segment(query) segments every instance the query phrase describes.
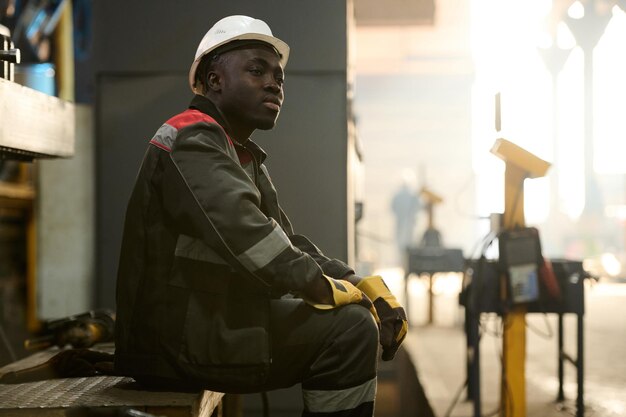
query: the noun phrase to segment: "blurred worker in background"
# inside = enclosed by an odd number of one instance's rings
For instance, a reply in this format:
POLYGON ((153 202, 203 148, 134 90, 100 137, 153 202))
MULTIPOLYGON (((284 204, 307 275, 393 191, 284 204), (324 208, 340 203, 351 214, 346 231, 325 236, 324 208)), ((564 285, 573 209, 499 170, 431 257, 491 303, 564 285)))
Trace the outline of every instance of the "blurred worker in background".
POLYGON ((417 215, 421 207, 421 202, 415 186, 416 181, 414 173, 407 169, 402 171, 401 185, 391 199, 391 206, 395 219, 395 239, 398 263, 402 266, 405 266, 405 257, 408 248, 416 245, 415 234, 415 228, 417 221, 417 215))
POLYGON ((358 278, 350 267, 338 260, 328 258, 306 237, 295 234, 277 199, 277 194, 263 162, 267 154, 249 138, 256 129, 273 129, 283 102, 284 67, 289 57, 289 46, 274 36, 265 22, 245 16, 229 16, 216 23, 200 42, 188 77, 194 96, 188 109, 166 121, 150 141, 127 208, 117 285, 116 370, 145 384, 168 387, 199 388, 231 393, 260 392, 302 383, 305 415, 373 416, 379 342, 382 346, 382 359, 391 360, 407 332, 406 314, 379 276, 358 278))

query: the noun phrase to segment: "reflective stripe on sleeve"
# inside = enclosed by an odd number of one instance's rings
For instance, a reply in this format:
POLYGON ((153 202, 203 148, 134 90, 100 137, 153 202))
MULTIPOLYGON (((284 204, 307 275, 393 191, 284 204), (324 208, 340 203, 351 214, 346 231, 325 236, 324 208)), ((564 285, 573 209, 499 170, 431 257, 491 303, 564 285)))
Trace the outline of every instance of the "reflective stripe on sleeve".
POLYGON ((291 246, 291 244, 288 238, 280 226, 272 219, 271 220, 274 229, 266 236, 239 256, 238 257, 239 260, 248 270, 253 271, 263 268, 265 266, 278 256, 282 251, 291 246))
POLYGON ((178 131, 176 128, 166 123, 158 129, 155 135, 150 142, 156 145, 159 145, 167 149, 171 149, 172 147, 178 131))
POLYGON ((302 390, 305 409, 310 412, 319 413, 328 413, 338 411, 354 409, 363 403, 374 401, 376 393, 376 378, 375 378, 358 386, 341 390, 302 390))

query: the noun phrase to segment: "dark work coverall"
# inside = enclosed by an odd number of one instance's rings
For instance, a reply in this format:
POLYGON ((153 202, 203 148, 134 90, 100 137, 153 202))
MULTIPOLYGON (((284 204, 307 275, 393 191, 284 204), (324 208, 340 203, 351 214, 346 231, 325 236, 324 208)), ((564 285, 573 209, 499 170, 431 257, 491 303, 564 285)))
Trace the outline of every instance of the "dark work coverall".
POLYGON ((322 273, 334 278, 341 278, 354 271, 343 262, 326 257, 306 237, 294 234, 288 219, 278 204, 277 194, 264 164, 265 154, 252 140, 239 145, 228 137, 215 107, 206 97, 195 96, 189 109, 167 121, 150 141, 127 208, 117 284, 116 370, 146 384, 201 388, 230 393, 255 392, 287 387, 302 382, 305 416, 327 415, 372 416, 375 396, 378 329, 369 311, 356 304, 329 310, 317 310, 295 296, 312 280, 321 279, 322 273))

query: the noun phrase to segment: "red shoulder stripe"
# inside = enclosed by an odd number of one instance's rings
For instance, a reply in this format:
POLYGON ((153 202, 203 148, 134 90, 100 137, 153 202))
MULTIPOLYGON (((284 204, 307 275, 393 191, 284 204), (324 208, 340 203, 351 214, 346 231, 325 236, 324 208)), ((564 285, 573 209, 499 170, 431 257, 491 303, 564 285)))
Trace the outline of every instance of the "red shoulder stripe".
POLYGON ((192 124, 200 122, 217 123, 213 118, 197 110, 193 109, 188 109, 183 112, 170 118, 166 123, 179 130, 183 128, 192 124))
MULTIPOLYGON (((178 130, 195 123, 204 122, 214 124, 223 128, 215 119, 208 115, 198 110, 194 109, 188 109, 183 112, 169 119, 166 123, 178 130)), ((224 132, 230 144, 233 145, 233 143, 231 139, 225 131, 224 132)))

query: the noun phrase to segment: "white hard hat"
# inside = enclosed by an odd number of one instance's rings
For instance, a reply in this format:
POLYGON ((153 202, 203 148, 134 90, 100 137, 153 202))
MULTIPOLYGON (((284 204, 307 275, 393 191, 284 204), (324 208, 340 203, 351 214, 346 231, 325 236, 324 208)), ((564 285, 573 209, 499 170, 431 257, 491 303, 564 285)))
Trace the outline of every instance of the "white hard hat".
POLYGON ((281 40, 273 36, 270 28, 264 21, 241 15, 234 15, 223 18, 213 25, 202 39, 197 49, 194 60, 189 71, 189 85, 193 92, 197 92, 194 87, 196 70, 202 58, 207 54, 221 46, 236 40, 257 40, 267 43, 275 48, 281 57, 280 62, 284 68, 289 58, 289 46, 281 40))

